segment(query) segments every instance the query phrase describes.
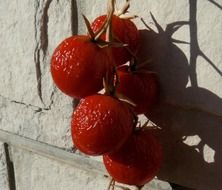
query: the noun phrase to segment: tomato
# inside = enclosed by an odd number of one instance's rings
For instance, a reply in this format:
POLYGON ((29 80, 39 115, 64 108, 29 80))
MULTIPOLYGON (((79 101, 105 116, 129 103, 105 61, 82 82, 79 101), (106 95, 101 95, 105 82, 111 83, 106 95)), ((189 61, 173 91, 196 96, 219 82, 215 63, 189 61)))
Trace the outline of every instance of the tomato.
MULTIPOLYGON (((138 30, 136 26, 131 20, 127 19, 122 19, 117 16, 113 15, 112 20, 112 27, 114 38, 115 40, 115 37, 118 38, 117 42, 120 41, 125 44, 128 44, 128 47, 133 54, 136 54, 139 44, 139 34, 138 30)), ((132 56, 126 48, 127 47, 121 47, 117 48, 112 48, 113 55, 115 62, 116 66, 122 65, 131 60, 132 56)), ((95 19, 93 23, 91 25, 93 31, 96 32, 101 28, 104 23, 106 19, 106 15, 102 15, 95 19)), ((102 35, 102 39, 105 40, 105 35, 106 34, 102 35)))
POLYGON ((154 73, 135 71, 130 71, 130 68, 127 66, 123 66, 119 68, 118 67, 117 73, 119 77, 120 82, 117 88, 117 92, 121 94, 122 94, 128 98, 134 103, 136 104, 136 107, 134 107, 134 110, 137 114, 148 113, 156 103, 158 99, 159 89, 158 81, 156 76, 154 73))
POLYGON ((72 137, 75 146, 81 151, 86 154, 91 155, 101 155, 107 153, 116 149, 120 147, 128 138, 131 134, 133 129, 134 123, 133 117, 132 113, 127 105, 117 99, 110 96, 104 95, 93 95, 81 100, 79 105, 73 113, 71 125, 72 137))
POLYGON ((108 49, 98 47, 96 43, 92 42, 89 36, 73 36, 64 40, 55 50, 52 57, 51 62, 51 73, 54 81, 57 86, 61 91, 70 96, 76 98, 81 98, 95 93, 102 89, 102 81, 105 75, 107 69, 107 65, 112 65, 113 61, 108 49))
POLYGON ((108 172, 114 179, 115 181, 126 184, 131 185, 141 186, 152 180, 159 170, 163 159, 161 146, 159 142, 152 134, 149 130, 139 130, 134 133, 122 147, 116 151, 109 154, 103 155, 103 161, 108 172))

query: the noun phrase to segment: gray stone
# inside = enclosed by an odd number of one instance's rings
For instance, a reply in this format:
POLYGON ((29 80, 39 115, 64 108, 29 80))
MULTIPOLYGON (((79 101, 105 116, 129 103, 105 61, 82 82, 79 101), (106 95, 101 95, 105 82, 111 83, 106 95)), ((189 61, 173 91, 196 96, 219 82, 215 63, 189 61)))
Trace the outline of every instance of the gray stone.
POLYGON ((21 4, 19 0, 11 2, 0 2, 1 8, 1 34, 0 43, 5 45, 0 48, 1 64, 1 71, 0 77, 2 81, 0 85, 1 95, 12 100, 41 107, 48 107, 51 102, 51 96, 53 95, 54 89, 50 73, 50 58, 55 47, 66 37, 70 36, 72 32, 71 23, 71 3, 68 1, 55 1, 49 0, 45 1, 41 0, 35 1, 25 0, 21 4))
POLYGON ((1 46, 0 53, 2 63, 0 77, 2 80, 0 87, 1 114, 0 127, 5 130, 58 146, 65 147, 71 147, 70 135, 69 131, 70 125, 70 116, 72 112, 72 99, 63 95, 54 86, 50 72, 50 59, 54 49, 64 38, 72 35, 72 29, 71 14, 72 16, 71 2, 67 1, 33 1, 26 0, 20 3, 20 1, 0 3, 2 11, 1 12, 2 16, 1 23, 2 28, 0 42, 5 46, 1 46))
MULTIPOLYGON (((68 149, 72 147, 70 128, 70 117, 72 113, 72 104, 71 104, 63 98, 64 101, 58 101, 57 104, 58 105, 54 104, 51 109, 47 110, 34 106, 28 104, 24 104, 19 102, 15 102, 2 97, 0 97, 0 110, 1 108, 0 117, 0 128, 6 131, 8 131, 36 140, 51 144, 55 146, 66 148, 68 149)), ((57 99, 55 96, 55 102, 57 99)))
MULTIPOLYGON (((18 184, 17 182, 16 186, 18 190, 31 190, 29 189, 36 190, 63 190, 61 189, 69 190, 73 189, 77 190, 86 189, 92 190, 93 189, 103 190, 107 188, 110 182, 110 178, 94 173, 87 172, 56 161, 48 159, 30 152, 17 149, 13 149, 13 158, 15 169, 15 174, 18 184)), ((161 187, 157 190, 170 190, 169 185, 164 187, 162 183, 156 180, 150 183, 147 187, 148 189, 153 190, 157 187, 161 187)), ((116 190, 121 190, 125 186, 121 184, 116 184, 116 190)), ((133 190, 137 188, 128 186, 128 187, 133 190)))

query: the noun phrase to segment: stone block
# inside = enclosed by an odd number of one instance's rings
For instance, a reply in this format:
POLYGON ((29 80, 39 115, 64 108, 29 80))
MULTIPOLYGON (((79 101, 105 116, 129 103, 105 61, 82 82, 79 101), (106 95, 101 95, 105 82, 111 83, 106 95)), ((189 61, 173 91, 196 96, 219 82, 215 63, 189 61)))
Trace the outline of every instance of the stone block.
MULTIPOLYGON (((94 190, 92 189, 102 190, 107 189, 110 182, 110 178, 92 172, 87 172, 83 170, 72 167, 69 165, 52 160, 32 153, 31 152, 13 148, 13 159, 15 168, 16 184, 16 188, 19 190, 63 190, 61 189, 70 190, 74 189, 77 190, 85 189, 88 190, 94 190)), ((168 183, 163 183, 157 180, 153 180, 153 181, 143 189, 156 190, 154 189, 163 190, 170 190, 168 183)), ((121 184, 116 184, 116 190, 122 190, 125 186, 121 184)), ((129 188, 132 190, 136 190, 136 187, 131 186, 126 186, 129 188)))

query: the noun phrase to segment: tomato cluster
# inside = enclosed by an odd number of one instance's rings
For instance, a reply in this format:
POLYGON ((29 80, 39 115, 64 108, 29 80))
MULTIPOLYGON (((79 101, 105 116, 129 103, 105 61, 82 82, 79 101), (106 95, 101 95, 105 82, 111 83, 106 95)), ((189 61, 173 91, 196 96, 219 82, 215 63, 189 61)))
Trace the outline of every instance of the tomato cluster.
POLYGON ((74 145, 82 152, 89 155, 103 155, 104 164, 108 172, 116 181, 127 184, 141 186, 148 182, 156 175, 159 170, 162 159, 162 153, 160 144, 150 129, 138 128, 137 121, 137 114, 149 113, 157 101, 158 93, 158 83, 157 76, 152 72, 142 69, 137 69, 135 62, 136 56, 139 49, 139 32, 135 24, 129 19, 124 19, 113 14, 109 17, 105 15, 96 18, 90 27, 87 20, 88 30, 88 34, 71 36, 63 41, 55 50, 52 56, 51 63, 51 72, 53 80, 59 89, 66 94, 74 98, 80 98, 81 100, 78 106, 73 112, 71 124, 71 132, 74 145), (107 28, 111 28, 113 38, 107 42, 107 28), (106 90, 104 94, 98 92, 105 86, 106 90))

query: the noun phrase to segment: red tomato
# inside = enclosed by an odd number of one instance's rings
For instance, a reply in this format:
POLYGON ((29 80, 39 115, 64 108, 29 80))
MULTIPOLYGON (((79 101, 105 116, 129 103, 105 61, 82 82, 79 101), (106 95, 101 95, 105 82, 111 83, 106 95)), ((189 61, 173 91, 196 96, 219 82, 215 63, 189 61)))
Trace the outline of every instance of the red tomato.
MULTIPOLYGON (((127 19, 122 19, 117 16, 113 15, 112 20, 112 28, 114 36, 118 38, 122 43, 127 44, 128 44, 128 48, 135 54, 136 54, 139 44, 139 34, 138 30, 136 26, 131 20, 127 19)), ((125 47, 120 47, 122 48, 112 48, 112 50, 116 66, 122 65, 131 60, 132 56, 129 52, 125 47)), ((106 15, 103 15, 95 19, 91 26, 93 31, 96 32, 101 28, 106 19, 106 15)), ((106 34, 102 35, 102 39, 105 40, 105 35, 106 34)))
POLYGON ((152 109, 153 105, 157 102, 158 98, 159 91, 157 78, 155 74, 136 71, 134 72, 130 71, 129 67, 128 66, 125 66, 118 68, 117 73, 119 77, 120 83, 118 87, 117 88, 117 92, 124 95, 125 96, 131 100, 133 100, 131 101, 137 105, 134 109, 134 111, 138 114, 147 113, 152 109))
POLYGON ((51 73, 54 81, 57 86, 61 91, 70 96, 76 98, 81 98, 95 93, 102 89, 102 81, 105 75, 107 65, 111 65, 113 64, 111 56, 107 48, 100 48, 87 36, 73 36, 66 39, 55 49, 51 61, 51 73))
POLYGON ((121 148, 114 152, 103 156, 103 160, 106 168, 109 174, 113 177, 115 181, 126 184, 140 186, 145 184, 154 178, 154 177, 158 172, 160 168, 162 161, 162 149, 160 144, 157 139, 153 136, 149 130, 140 130, 135 132, 121 148))
POLYGON ((128 138, 131 134, 133 129, 134 123, 132 114, 127 105, 120 101, 110 96, 102 95, 93 95, 81 100, 81 101, 77 108, 74 112, 72 118, 71 126, 72 132, 72 138, 75 145, 79 150, 86 154, 93 155, 101 155, 107 153, 116 149, 120 147, 128 138))

